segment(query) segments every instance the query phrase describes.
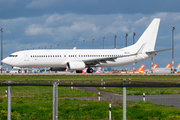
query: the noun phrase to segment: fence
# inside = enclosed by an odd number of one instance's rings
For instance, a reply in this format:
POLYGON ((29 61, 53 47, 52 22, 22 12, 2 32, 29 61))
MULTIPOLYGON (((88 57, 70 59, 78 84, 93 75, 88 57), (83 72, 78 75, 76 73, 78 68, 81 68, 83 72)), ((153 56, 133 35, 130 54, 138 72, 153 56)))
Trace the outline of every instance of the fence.
POLYGON ((27 118, 32 119, 93 119, 156 119, 179 119, 180 117, 179 115, 180 111, 178 108, 180 107, 180 94, 179 83, 173 82, 166 82, 166 83, 155 81, 157 82, 145 82, 128 79, 125 82, 125 78, 123 84, 123 80, 115 81, 108 84, 108 81, 99 80, 99 82, 89 81, 84 82, 66 81, 62 81, 42 83, 38 82, 34 83, 10 83, 4 82, 0 84, 1 88, 0 97, 0 109, 1 107, 0 116, 3 119, 23 119, 27 118), (113 92, 111 91, 112 89, 114 93, 118 93, 122 95, 120 95, 103 92, 106 91, 113 92), (94 87, 98 87, 98 90, 93 88, 94 87), (87 92, 91 90, 91 93, 87 92))

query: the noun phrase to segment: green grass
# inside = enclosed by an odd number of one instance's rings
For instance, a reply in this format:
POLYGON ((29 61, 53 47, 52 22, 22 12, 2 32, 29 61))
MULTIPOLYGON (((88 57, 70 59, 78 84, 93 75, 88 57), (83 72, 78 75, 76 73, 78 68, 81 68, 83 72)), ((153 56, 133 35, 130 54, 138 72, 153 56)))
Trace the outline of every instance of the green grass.
MULTIPOLYGON (((60 99, 58 102, 58 120, 107 120, 109 117, 109 103, 113 104, 112 105, 111 111, 113 120, 120 120, 123 118, 123 114, 122 101, 108 101, 110 102, 102 101, 96 101, 92 100, 88 101, 84 100, 80 100, 74 99, 75 100, 65 99, 60 99)), ((13 98, 12 101, 12 120, 20 120, 25 119, 34 120, 38 119, 39 120, 48 120, 52 119, 52 99, 41 99, 13 98)), ((127 119, 130 120, 135 120, 139 119, 146 120, 153 120, 157 119, 168 120, 180 119, 180 109, 179 109, 175 107, 169 107, 161 105, 157 105, 153 104, 150 102, 146 101, 145 103, 141 101, 137 102, 127 101, 127 119)), ((7 119, 7 99, 5 98, 1 98, 0 107, 0 120, 4 120, 7 119)))
POLYGON ((26 74, 20 75, 7 75, 3 74, 5 75, 0 75, 0 79, 1 81, 6 80, 10 80, 15 81, 15 80, 19 81, 24 80, 28 81, 31 80, 49 80, 51 81, 60 79, 58 80, 102 80, 100 79, 109 80, 113 80, 126 79, 130 78, 136 80, 155 80, 153 81, 162 80, 166 80, 176 81, 180 80, 180 79, 179 75, 120 75, 122 74, 116 75, 113 74, 109 75, 91 75, 85 74, 75 75, 71 74, 73 75, 49 75, 51 74, 43 75, 30 75, 26 74))
MULTIPOLYGON (((12 93, 12 97, 18 97, 22 98, 27 97, 36 98, 38 95, 38 98, 51 98, 53 94, 53 87, 49 86, 13 86, 11 87, 12 93)), ((91 96, 97 96, 97 93, 89 93, 91 92, 77 90, 76 88, 72 89, 69 87, 58 87, 58 97, 77 97, 88 96, 86 97, 91 96)), ((0 97, 4 97, 5 91, 6 89, 7 91, 7 87, 0 87, 0 97)))
MULTIPOLYGON (((23 119, 36 120, 47 120, 52 119, 52 97, 53 87, 51 86, 47 87, 43 86, 12 86, 12 120, 19 120, 23 119)), ((145 75, 105 75, 107 76, 97 75, 90 76, 88 75, 51 75, 16 75, 0 75, 0 82, 3 83, 9 80, 13 82, 26 83, 51 83, 59 79, 61 83, 62 82, 67 82, 74 81, 77 83, 84 83, 82 84, 91 83, 91 84, 96 83, 100 84, 101 79, 107 83, 115 83, 121 81, 125 78, 126 79, 130 78, 137 81, 174 82, 176 83, 180 81, 180 77, 175 75, 168 76, 158 75, 151 75, 153 76, 145 75)), ((58 99, 58 119, 61 120, 107 120, 109 116, 109 103, 112 103, 112 120, 122 120, 123 114, 122 101, 101 101, 89 100, 91 101, 73 99, 75 100, 65 99, 58 99)), ((180 119, 180 109, 172 106, 170 107, 159 105, 152 104, 151 102, 146 101, 145 103, 141 101, 137 102, 127 101, 127 120, 137 120, 141 119, 146 120, 173 120, 180 119)), ((165 94, 180 94, 180 89, 177 87, 169 88, 145 88, 127 88, 127 95, 142 95, 142 93, 146 93, 146 95, 165 94)), ((90 93, 86 91, 72 90, 68 87, 58 87, 58 97, 64 97, 97 96, 97 93, 90 93)), ((5 90, 7 90, 7 87, 0 87, 0 120, 4 120, 7 119, 7 98, 4 97, 5 90)), ((105 91, 122 94, 122 88, 118 87, 106 87, 105 91)), ((103 87, 98 87, 98 89, 103 90, 103 87)))

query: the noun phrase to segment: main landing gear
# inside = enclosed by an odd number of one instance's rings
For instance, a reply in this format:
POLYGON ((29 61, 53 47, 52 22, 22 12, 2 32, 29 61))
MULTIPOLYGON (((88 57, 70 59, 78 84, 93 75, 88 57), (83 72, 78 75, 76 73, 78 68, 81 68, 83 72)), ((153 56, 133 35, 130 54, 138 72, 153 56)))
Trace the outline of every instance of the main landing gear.
POLYGON ((21 69, 18 69, 18 73, 22 73, 21 69))
POLYGON ((93 73, 93 69, 92 68, 88 68, 87 71, 87 73, 93 73))
POLYGON ((76 73, 82 73, 82 70, 76 70, 76 73))

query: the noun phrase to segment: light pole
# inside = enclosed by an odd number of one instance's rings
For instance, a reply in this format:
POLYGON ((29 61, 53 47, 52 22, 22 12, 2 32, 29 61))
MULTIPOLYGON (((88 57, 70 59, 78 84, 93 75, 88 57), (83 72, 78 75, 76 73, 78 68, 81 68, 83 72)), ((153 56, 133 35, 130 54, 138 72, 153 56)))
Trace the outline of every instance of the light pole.
POLYGON ((52 46, 50 43, 50 48, 51 50, 52 46))
MULTIPOLYGON (((133 44, 135 44, 135 37, 136 33, 134 31, 133 33, 133 44)), ((133 63, 133 74, 135 71, 135 63, 133 63)))
POLYGON ((76 39, 74 42, 74 47, 76 47, 76 39))
POLYGON ((94 44, 94 37, 92 40, 92 49, 94 49, 93 42, 94 44))
POLYGON ((127 39, 128 35, 127 32, 125 37, 126 39, 126 48, 127 46, 127 39))
POLYGON ((173 25, 172 30, 172 68, 171 71, 172 69, 171 73, 174 73, 174 33, 175 27, 173 25))
POLYGON ((67 48, 68 42, 66 42, 66 50, 67 48))
POLYGON ((3 28, 1 28, 1 74, 3 70, 3 62, 2 64, 3 56, 3 28))
POLYGON ((105 37, 103 35, 103 50, 104 48, 104 43, 105 37))
POLYGON ((116 49, 116 40, 117 36, 115 34, 114 39, 114 49, 116 49))
POLYGON ((59 47, 59 43, 57 43, 57 50, 59 47))
POLYGON ((84 45, 85 41, 83 38, 83 48, 84 50, 84 45))
MULTIPOLYGON (((127 32, 125 37, 126 39, 126 48, 127 46, 127 39, 128 35, 127 32)), ((127 65, 125 66, 126 72, 127 74, 127 65)))

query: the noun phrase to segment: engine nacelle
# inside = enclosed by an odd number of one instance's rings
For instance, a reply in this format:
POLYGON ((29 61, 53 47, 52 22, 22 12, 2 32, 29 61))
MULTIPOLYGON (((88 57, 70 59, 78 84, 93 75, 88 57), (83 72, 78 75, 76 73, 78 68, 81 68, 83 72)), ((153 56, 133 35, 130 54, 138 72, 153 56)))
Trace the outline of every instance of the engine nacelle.
POLYGON ((80 61, 71 61, 73 62, 68 62, 67 65, 68 69, 71 70, 83 70, 85 67, 85 63, 80 61))
POLYGON ((50 70, 53 71, 65 71, 66 69, 67 68, 57 67, 51 67, 50 70))

